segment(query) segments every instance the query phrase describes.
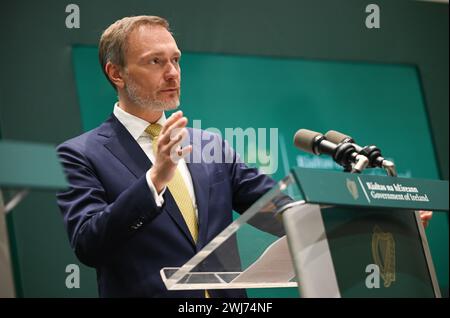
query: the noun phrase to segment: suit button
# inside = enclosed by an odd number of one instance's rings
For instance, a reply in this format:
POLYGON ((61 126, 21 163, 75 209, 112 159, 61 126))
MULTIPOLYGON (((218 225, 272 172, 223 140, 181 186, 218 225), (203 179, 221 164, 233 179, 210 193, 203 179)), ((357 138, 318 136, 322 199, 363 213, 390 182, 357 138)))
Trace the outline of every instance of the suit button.
POLYGON ((135 223, 135 224, 130 227, 135 230, 136 230, 143 225, 143 219, 141 219, 143 218, 139 219, 139 221, 135 223))

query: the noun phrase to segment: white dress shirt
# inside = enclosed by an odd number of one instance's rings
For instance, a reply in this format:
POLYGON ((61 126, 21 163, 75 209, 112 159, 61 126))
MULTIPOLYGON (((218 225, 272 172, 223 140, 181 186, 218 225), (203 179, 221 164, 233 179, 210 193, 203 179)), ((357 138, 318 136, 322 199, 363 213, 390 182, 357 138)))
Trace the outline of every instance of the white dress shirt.
MULTIPOLYGON (((120 122, 137 142, 152 163, 155 161, 155 156, 153 150, 151 137, 145 130, 150 123, 125 111, 116 103, 114 109, 113 113, 120 122)), ((193 203, 196 215, 198 215, 193 184, 191 176, 184 159, 183 158, 178 161, 178 168, 186 185, 193 203)), ((146 174, 147 183, 158 207, 161 207, 164 202, 163 195, 166 190, 166 187, 158 194, 154 185, 150 177, 150 168, 146 174)), ((164 112, 157 122, 161 126, 167 121, 164 112)))

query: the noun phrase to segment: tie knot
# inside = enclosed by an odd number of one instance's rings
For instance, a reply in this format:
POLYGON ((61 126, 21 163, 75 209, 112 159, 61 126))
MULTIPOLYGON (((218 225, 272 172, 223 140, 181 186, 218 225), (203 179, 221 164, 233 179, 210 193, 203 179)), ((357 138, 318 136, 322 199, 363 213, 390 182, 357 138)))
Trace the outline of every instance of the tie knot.
POLYGON ((162 126, 160 124, 154 123, 156 124, 150 124, 145 130, 151 137, 153 139, 157 138, 159 136, 162 126))

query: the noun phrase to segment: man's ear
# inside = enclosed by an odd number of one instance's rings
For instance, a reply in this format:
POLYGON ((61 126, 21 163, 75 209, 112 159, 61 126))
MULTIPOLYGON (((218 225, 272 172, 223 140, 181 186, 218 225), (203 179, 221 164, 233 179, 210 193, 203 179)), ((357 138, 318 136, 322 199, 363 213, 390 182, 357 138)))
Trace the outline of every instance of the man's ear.
POLYGON ((122 69, 121 67, 108 61, 105 66, 105 71, 108 76, 110 80, 117 88, 117 89, 122 88, 124 88, 125 84, 122 74, 123 74, 122 69))

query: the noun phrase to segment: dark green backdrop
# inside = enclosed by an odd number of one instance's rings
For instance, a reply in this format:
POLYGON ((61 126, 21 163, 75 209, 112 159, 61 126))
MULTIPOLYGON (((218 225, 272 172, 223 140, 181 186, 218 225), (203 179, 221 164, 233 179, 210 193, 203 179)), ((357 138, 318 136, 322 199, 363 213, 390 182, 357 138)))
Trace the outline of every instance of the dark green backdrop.
MULTIPOLYGON (((2 138, 57 143, 84 131, 81 113, 82 97, 77 95, 72 63, 73 45, 96 45, 101 31, 112 22, 123 16, 138 14, 153 14, 168 17, 180 48, 185 52, 221 53, 253 56, 294 58, 300 61, 325 60, 340 62, 371 62, 396 65, 393 69, 401 69, 400 64, 411 65, 404 68, 405 72, 412 72, 416 66, 418 76, 409 74, 409 80, 415 81, 412 100, 423 98, 421 105, 425 107, 420 127, 411 129, 403 118, 411 118, 407 103, 400 106, 408 108, 398 120, 398 130, 404 138, 424 138, 426 146, 424 158, 436 158, 417 168, 419 161, 414 157, 408 161, 406 154, 399 154, 378 135, 362 135, 363 142, 377 141, 388 154, 401 161, 400 168, 410 171, 415 177, 448 178, 448 5, 407 1, 377 1, 381 8, 381 30, 367 30, 364 25, 366 1, 255 1, 130 1, 124 2, 96 1, 78 1, 81 11, 81 29, 65 29, 65 1, 18 1, 3 5, 0 22, 2 43, 0 54, 3 75, 0 80, 0 125, 2 138), (428 135, 428 124, 433 134, 428 135)), ((95 276, 91 270, 82 270, 81 290, 67 290, 64 285, 66 264, 77 262, 68 245, 63 225, 52 194, 35 192, 14 210, 9 219, 19 296, 95 296, 95 276)), ((183 89, 183 107, 192 111, 191 116, 204 120, 207 126, 221 127, 232 114, 223 107, 219 107, 224 122, 216 123, 215 118, 201 116, 201 107, 212 107, 213 102, 203 105, 194 102, 197 82, 185 81, 183 89)), ((316 124, 321 114, 318 108, 315 118, 299 118, 298 127, 307 127, 318 130, 343 129, 357 136, 362 123, 342 124, 316 124)), ((441 242, 448 244, 448 218, 440 217, 434 219, 428 232, 432 246, 441 242)), ((441 287, 448 296, 448 246, 443 257, 441 253, 433 254, 436 266, 441 268, 441 287)), ((377 113, 366 103, 360 103, 369 121, 377 113)), ((289 151, 293 152, 290 142, 294 125, 285 135, 289 151)), ((233 115, 231 127, 238 126, 240 118, 233 115)), ((251 122, 253 126, 271 127, 268 123, 251 122)), ((413 142, 412 151, 416 157, 420 151, 413 142)), ((306 105, 312 105, 311 100, 301 100, 306 105)), ((336 111, 337 116, 342 119, 342 113, 336 111)), ((239 70, 240 77, 247 72, 239 70)), ((99 88, 100 93, 111 94, 99 88)), ((337 63, 335 67, 342 67, 343 63, 337 63)))

